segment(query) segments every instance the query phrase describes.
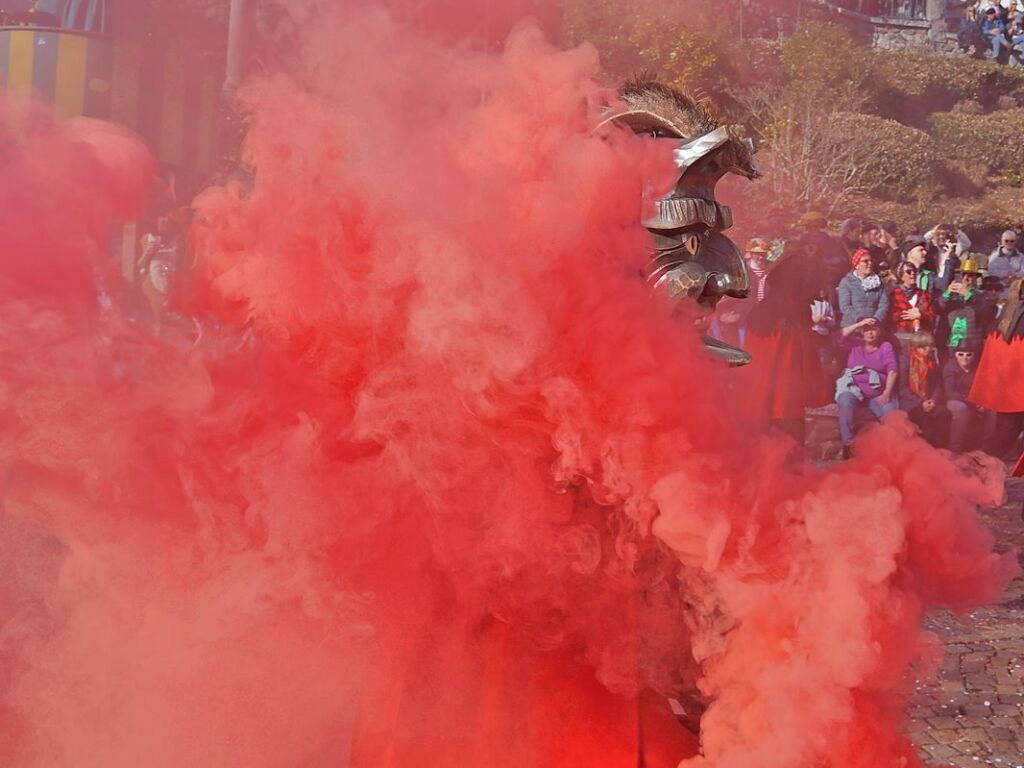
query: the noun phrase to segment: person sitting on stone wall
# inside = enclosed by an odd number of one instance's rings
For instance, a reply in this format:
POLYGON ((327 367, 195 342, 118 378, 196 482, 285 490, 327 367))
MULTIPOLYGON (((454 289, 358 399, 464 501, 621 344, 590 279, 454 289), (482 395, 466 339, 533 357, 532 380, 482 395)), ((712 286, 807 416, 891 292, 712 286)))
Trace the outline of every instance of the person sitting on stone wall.
POLYGON ((923 438, 936 447, 944 447, 948 436, 950 414, 944 403, 942 372, 937 357, 934 337, 928 332, 918 332, 911 336, 908 344, 903 345, 900 353, 899 402, 901 409, 907 412, 911 420, 921 430, 923 438))
POLYGON ((1008 52, 1011 44, 1007 36, 1006 25, 999 15, 995 7, 990 6, 984 13, 984 19, 982 23, 982 33, 989 42, 991 49, 990 58, 998 60, 1004 51, 1008 52))
POLYGON ((979 347, 977 339, 967 339, 951 351, 951 355, 943 369, 943 389, 946 399, 946 407, 950 414, 949 449, 955 453, 960 453, 967 449, 977 449, 987 445, 991 439, 996 425, 996 412, 968 401, 977 370, 977 354, 979 347))
POLYGON ((881 341, 881 325, 874 316, 863 316, 844 328, 836 335, 837 345, 848 350, 846 367, 836 383, 835 397, 839 411, 839 424, 844 456, 849 457, 855 433, 858 412, 866 407, 879 421, 899 407, 896 387, 898 376, 898 364, 893 346, 889 341, 881 341))

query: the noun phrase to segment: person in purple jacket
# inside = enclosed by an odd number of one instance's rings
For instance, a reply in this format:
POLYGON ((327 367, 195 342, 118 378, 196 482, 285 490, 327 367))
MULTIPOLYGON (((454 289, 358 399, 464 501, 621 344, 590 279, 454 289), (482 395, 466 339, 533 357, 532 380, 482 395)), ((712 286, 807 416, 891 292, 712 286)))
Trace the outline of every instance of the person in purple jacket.
POLYGON ((836 400, 839 410, 839 425, 845 458, 849 457, 855 431, 856 417, 859 410, 866 406, 879 421, 899 407, 895 392, 899 369, 896 355, 891 342, 880 340, 881 331, 879 322, 873 317, 860 317, 854 324, 843 327, 837 335, 837 343, 848 351, 846 367, 836 384, 836 400))

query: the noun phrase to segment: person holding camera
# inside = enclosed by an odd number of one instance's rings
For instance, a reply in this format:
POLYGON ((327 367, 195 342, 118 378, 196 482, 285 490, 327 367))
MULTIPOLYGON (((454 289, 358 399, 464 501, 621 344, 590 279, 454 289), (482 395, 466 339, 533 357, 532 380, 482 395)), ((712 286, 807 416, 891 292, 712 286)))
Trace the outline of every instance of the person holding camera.
POLYGON ((935 275, 933 287, 936 292, 940 294, 944 292, 955 279, 958 270, 960 266, 960 254, 968 249, 971 243, 970 239, 953 225, 943 223, 924 236, 931 239, 928 249, 929 262, 933 265, 935 275))
POLYGON ((997 308, 987 293, 981 290, 981 274, 977 262, 971 254, 967 254, 960 266, 956 278, 940 296, 938 302, 939 312, 943 319, 939 329, 941 341, 951 347, 957 347, 958 336, 962 337, 968 332, 979 339, 984 338, 992 329, 995 324, 997 308), (957 330, 962 326, 963 330, 957 330))

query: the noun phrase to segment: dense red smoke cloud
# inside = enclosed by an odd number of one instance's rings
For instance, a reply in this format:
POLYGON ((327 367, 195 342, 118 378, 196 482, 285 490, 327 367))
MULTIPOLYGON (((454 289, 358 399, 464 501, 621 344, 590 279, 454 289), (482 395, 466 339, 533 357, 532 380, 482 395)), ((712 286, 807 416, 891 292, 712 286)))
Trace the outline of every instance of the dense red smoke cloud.
POLYGON ((1 758, 11 766, 323 766, 354 765, 634 766, 639 728, 655 765, 807 767, 916 764, 897 728, 910 665, 934 658, 934 643, 918 626, 926 609, 991 601, 1016 570, 1012 558, 997 557, 973 510, 1001 494, 997 475, 970 477, 912 435, 905 419, 864 434, 856 459, 830 471, 793 463, 787 446, 757 436, 734 416, 735 397, 686 322, 650 298, 638 275, 645 256, 637 202, 664 157, 634 137, 596 138, 590 133, 604 102, 593 49, 558 51, 529 25, 516 30, 499 56, 452 48, 399 22, 382 9, 304 5, 300 70, 253 81, 242 92, 250 122, 243 154, 252 178, 205 191, 198 200, 195 238, 204 322, 223 326, 193 346, 155 338, 90 305, 92 263, 103 264, 107 222, 141 197, 149 165, 135 141, 108 128, 67 126, 9 142, 0 233, 0 305, 0 479, 1 758), (664 715, 666 695, 690 702, 698 689, 708 705, 699 748, 664 715))

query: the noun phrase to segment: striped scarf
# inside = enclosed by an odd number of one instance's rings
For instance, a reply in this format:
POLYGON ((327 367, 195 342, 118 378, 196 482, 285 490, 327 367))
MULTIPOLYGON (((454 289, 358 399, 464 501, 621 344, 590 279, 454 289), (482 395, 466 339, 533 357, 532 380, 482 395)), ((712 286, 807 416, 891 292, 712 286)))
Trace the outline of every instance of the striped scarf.
POLYGON ((768 273, 768 269, 758 269, 752 260, 748 266, 755 283, 755 291, 756 301, 759 302, 763 300, 765 296, 766 284, 766 278, 768 273))
POLYGON ((928 379, 935 367, 935 363, 930 354, 923 348, 911 348, 909 357, 910 367, 908 384, 911 392, 919 397, 924 398, 928 397, 928 379))

